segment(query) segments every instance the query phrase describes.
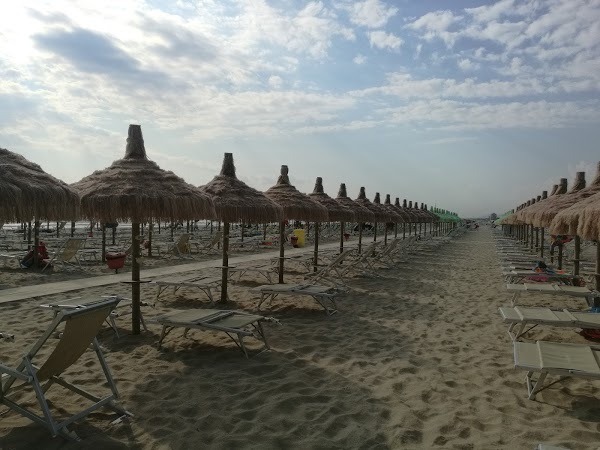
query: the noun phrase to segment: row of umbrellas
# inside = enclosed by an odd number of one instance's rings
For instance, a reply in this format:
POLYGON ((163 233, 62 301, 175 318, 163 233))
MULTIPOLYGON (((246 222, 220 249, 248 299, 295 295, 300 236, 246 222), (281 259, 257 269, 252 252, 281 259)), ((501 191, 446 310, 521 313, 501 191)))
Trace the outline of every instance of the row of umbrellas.
MULTIPOLYGON (((392 205, 389 194, 382 205, 378 192, 373 202, 369 201, 363 186, 356 201, 348 198, 345 185, 341 185, 336 200, 324 193, 321 177, 317 178, 314 191, 307 195, 300 192, 290 183, 287 166, 283 166, 276 184, 263 193, 248 186, 237 178, 232 153, 225 154, 221 173, 204 186, 197 188, 171 172, 163 170, 147 157, 140 125, 129 125, 125 156, 107 168, 95 172, 70 186, 46 173, 37 165, 7 150, 0 149, 0 220, 19 220, 29 217, 57 220, 82 216, 107 223, 129 220, 132 224, 132 266, 133 334, 140 333, 140 224, 154 220, 218 219, 224 223, 223 234, 222 301, 227 299, 229 224, 233 222, 280 223, 279 281, 283 283, 284 239, 284 217, 315 222, 315 262, 318 255, 318 223, 329 221, 341 221, 340 251, 343 247, 344 222, 416 223, 422 224, 457 221, 458 216, 436 208, 432 212, 424 205, 412 207, 412 202, 400 206, 399 199, 392 205)), ((359 241, 363 229, 359 226, 359 241)), ((38 246, 37 231, 35 237, 38 246)))
MULTIPOLYGON (((600 163, 598 163, 597 175, 588 186, 585 179, 585 172, 577 172, 573 185, 568 189, 568 180, 563 178, 555 185, 548 196, 547 190, 540 195, 523 203, 513 210, 505 214, 496 221, 500 224, 516 226, 519 233, 532 245, 533 241, 533 232, 538 229, 541 233, 541 256, 543 256, 543 249, 544 229, 548 230, 553 235, 565 235, 574 236, 575 244, 574 273, 579 275, 580 240, 600 241, 600 163)), ((597 245, 598 252, 598 266, 596 272, 596 289, 600 289, 600 245, 597 245)), ((562 246, 559 244, 559 267, 562 262, 562 246)))

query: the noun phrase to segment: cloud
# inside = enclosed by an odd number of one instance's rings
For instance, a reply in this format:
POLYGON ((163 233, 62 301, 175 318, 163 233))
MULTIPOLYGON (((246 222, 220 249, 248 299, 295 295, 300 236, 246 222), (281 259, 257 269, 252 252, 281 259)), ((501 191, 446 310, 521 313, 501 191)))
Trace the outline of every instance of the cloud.
POLYGON ((364 55, 360 54, 358 54, 353 58, 353 62, 358 65, 362 65, 362 64, 366 63, 367 59, 364 55))
POLYGON ((480 64, 474 62, 466 58, 462 58, 464 59, 460 59, 457 63, 458 67, 463 71, 472 71, 476 70, 480 68, 480 64))
POLYGON ((395 7, 388 6, 383 2, 379 0, 366 0, 364 1, 344 3, 336 5, 341 9, 345 9, 348 13, 350 18, 350 22, 356 25, 371 28, 381 28, 385 26, 391 18, 395 16, 399 10, 395 7))
POLYGON ((274 75, 275 76, 270 76, 268 80, 268 85, 273 88, 278 89, 282 87, 283 81, 281 77, 274 75))
POLYGON ((383 31, 373 31, 368 34, 371 47, 383 49, 389 48, 390 49, 399 49, 402 45, 404 41, 400 38, 391 33, 387 33, 383 31))

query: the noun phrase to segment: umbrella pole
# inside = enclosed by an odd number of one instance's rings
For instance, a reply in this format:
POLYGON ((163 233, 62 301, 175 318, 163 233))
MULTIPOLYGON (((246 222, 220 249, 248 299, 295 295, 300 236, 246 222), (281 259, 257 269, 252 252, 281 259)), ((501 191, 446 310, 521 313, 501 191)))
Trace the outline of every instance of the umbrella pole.
POLYGON ((280 284, 284 283, 283 277, 284 265, 284 255, 285 251, 284 248, 285 230, 285 226, 284 222, 280 222, 280 234, 279 238, 280 244, 279 269, 279 275, 278 279, 280 284))
POLYGON ((267 231, 267 224, 265 223, 263 227, 263 241, 266 241, 267 231))
POLYGON ((541 227, 540 234, 540 257, 543 258, 544 258, 544 244, 545 246, 544 239, 544 231, 545 231, 543 227, 541 227))
POLYGON ((244 223, 242 220, 241 225, 241 238, 242 248, 243 246, 245 230, 244 223))
MULTIPOLYGON (((221 231, 221 223, 219 220, 218 225, 218 226, 217 230, 220 231, 221 231)), ((221 247, 221 243, 220 240, 217 244, 217 248, 220 248, 221 247)))
POLYGON ((147 246, 148 252, 148 257, 152 257, 152 249, 153 229, 153 225, 152 220, 149 221, 148 230, 148 248, 147 246))
POLYGON ((374 224, 374 235, 373 242, 376 242, 377 240, 377 227, 378 223, 376 221, 374 224))
POLYGON ((314 240, 315 238, 314 247, 314 255, 313 268, 313 272, 317 272, 318 260, 318 256, 319 236, 319 222, 315 222, 315 235, 314 240))
POLYGON ((574 275, 579 275, 580 267, 581 240, 578 235, 575 235, 574 240, 574 257, 573 261, 574 265, 574 269, 573 271, 574 275))
POLYGON ((40 222, 36 219, 34 223, 34 237, 33 258, 33 262, 35 268, 39 267, 39 256, 38 252, 39 240, 39 232, 40 222))
POLYGON ((69 236, 73 237, 74 236, 75 228, 75 223, 73 220, 71 223, 71 235, 69 236))
POLYGON ((344 222, 340 222, 340 255, 343 251, 344 245, 344 228, 345 223, 344 222))
POLYGON ((535 230, 535 251, 537 252, 539 249, 539 228, 536 227, 535 230))
POLYGON ((140 316, 141 318, 140 309, 140 267, 138 259, 140 255, 140 243, 139 239, 140 225, 139 223, 132 223, 132 282, 132 333, 136 335, 140 334, 140 316))
POLYGON ((229 240, 229 234, 230 226, 229 222, 224 222, 223 227, 223 232, 222 239, 223 239, 222 266, 221 296, 220 303, 226 303, 228 299, 228 262, 229 240))
POLYGON ((102 222, 102 243, 101 260, 102 262, 106 262, 106 223, 102 222))
MULTIPOLYGON (((32 241, 32 225, 31 221, 28 222, 27 235, 27 239, 28 247, 31 247, 32 241)), ((25 234, 24 235, 25 237, 25 234)))
POLYGON ((395 226, 395 231, 394 238, 397 239, 398 233, 398 223, 396 223, 395 226))
POLYGON ((384 223, 384 246, 388 245, 387 244, 387 238, 388 234, 387 229, 387 223, 384 223))
POLYGON ((558 245, 558 269, 561 270, 562 270, 563 251, 563 245, 564 244, 560 243, 558 245))
POLYGON ((116 227, 113 227, 112 230, 112 244, 114 247, 116 240, 116 227))
POLYGON ((359 231, 358 248, 358 252, 360 255, 362 248, 362 222, 359 222, 359 231))
POLYGON ((407 238, 406 237, 406 223, 403 223, 403 228, 402 226, 403 230, 402 230, 403 232, 403 239, 407 238))
POLYGON ((533 250, 534 246, 534 228, 533 223, 530 227, 530 250, 533 250))

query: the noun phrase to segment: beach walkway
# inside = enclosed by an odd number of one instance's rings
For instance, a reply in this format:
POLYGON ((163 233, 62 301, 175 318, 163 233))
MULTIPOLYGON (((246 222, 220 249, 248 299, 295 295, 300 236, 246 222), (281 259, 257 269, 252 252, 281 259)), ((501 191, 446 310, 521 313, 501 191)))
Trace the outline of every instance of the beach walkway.
MULTIPOLYGON (((125 272, 118 274, 110 274, 78 279, 25 286, 0 290, 0 304, 84 289, 110 285, 131 280, 131 272, 125 272)), ((144 269, 142 264, 141 274, 142 278, 146 279, 213 268, 221 266, 222 260, 220 256, 213 259, 174 265, 150 269, 144 269)), ((258 261, 266 261, 279 256, 278 247, 277 250, 231 257, 228 262, 231 267, 237 264, 258 261)), ((299 255, 312 253, 314 249, 311 245, 303 248, 286 248, 286 256, 290 257, 299 255)), ((320 245, 319 250, 335 249, 339 247, 339 241, 320 245)), ((345 243, 345 248, 351 248, 357 245, 357 242, 345 243)))

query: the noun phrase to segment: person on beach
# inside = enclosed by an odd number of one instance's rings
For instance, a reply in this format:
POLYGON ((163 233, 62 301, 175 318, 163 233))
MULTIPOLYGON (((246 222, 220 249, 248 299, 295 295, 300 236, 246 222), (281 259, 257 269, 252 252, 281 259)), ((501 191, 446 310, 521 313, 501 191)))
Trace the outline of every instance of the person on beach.
MULTIPOLYGON (((43 261, 48 259, 49 257, 45 243, 43 241, 39 241, 37 248, 38 260, 38 266, 42 267, 43 261)), ((20 263, 21 267, 26 268, 30 268, 34 263, 34 251, 33 249, 28 252, 20 263)))

